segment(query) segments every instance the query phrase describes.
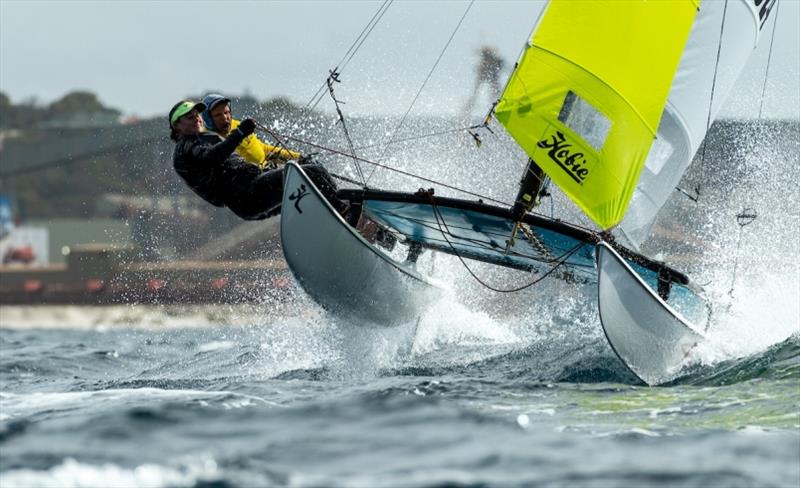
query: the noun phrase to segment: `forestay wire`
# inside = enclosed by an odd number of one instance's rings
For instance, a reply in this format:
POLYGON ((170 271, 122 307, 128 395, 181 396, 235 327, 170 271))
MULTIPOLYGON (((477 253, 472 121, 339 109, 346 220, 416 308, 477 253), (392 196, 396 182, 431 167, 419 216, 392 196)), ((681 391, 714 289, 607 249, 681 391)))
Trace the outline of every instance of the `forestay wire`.
MULTIPOLYGON (((361 186, 365 187, 377 168, 386 166, 370 162, 374 167, 369 176, 365 179, 359 162, 367 161, 357 156, 356 149, 365 149, 375 145, 364 146, 356 148, 353 143, 341 106, 344 102, 336 98, 333 84, 340 82, 339 76, 344 68, 350 61, 363 44, 385 14, 394 0, 385 0, 381 5, 339 62, 332 70, 324 82, 303 108, 306 113, 314 109, 323 98, 325 86, 333 101, 338 117, 338 123, 341 123, 350 153, 348 156, 352 159, 361 180, 361 186)), ((400 139, 396 139, 397 134, 407 118, 466 17, 475 2, 471 0, 453 31, 398 125, 393 131, 389 142, 384 148, 381 154, 377 159, 381 159, 392 144, 465 131, 471 135, 479 147, 482 141, 473 130, 484 128, 488 128, 486 123, 467 127, 454 129, 400 139)), ((280 140, 274 132, 261 125, 261 128, 272 135, 280 142, 280 140)), ((464 192, 466 191, 443 184, 442 186, 464 192)), ((424 180, 434 182, 418 175, 409 175, 424 180)), ((350 178, 338 178, 353 182, 350 178)))
MULTIPOLYGON (((360 48, 388 10, 394 0, 384 0, 384 1, 341 59, 331 71, 331 73, 341 73, 360 48)), ((303 108, 304 111, 309 112, 315 108, 324 96, 327 84, 327 80, 321 84, 321 85, 313 96, 309 100, 303 108)))
MULTIPOLYGON (((427 75, 408 108, 393 132, 389 141, 377 159, 380 160, 384 157, 390 146, 396 142, 395 137, 405 122, 408 116, 442 58, 462 24, 467 15, 475 2, 475 0, 471 0, 453 31, 427 75)), ((366 183, 368 183, 376 171, 377 167, 373 167, 373 170, 367 178, 366 183)))
POLYGON ((347 127, 344 115, 340 107, 344 102, 336 98, 334 87, 334 83, 340 83, 340 76, 342 71, 361 47, 382 18, 394 0, 385 0, 378 9, 342 58, 333 69, 329 71, 329 75, 321 86, 304 107, 306 113, 314 109, 322 99, 324 94, 324 88, 327 87, 329 95, 334 103, 338 117, 338 121, 341 125, 350 151, 350 155, 352 159, 362 186, 366 186, 366 181, 362 170, 357 158, 352 138, 347 127))
POLYGON ((769 52, 765 72, 761 98, 758 118, 761 119, 765 100, 767 83, 769 71, 771 63, 776 27, 777 26, 778 12, 780 8, 781 2, 778 2, 774 16, 773 26, 772 31, 769 52))
POLYGON ((695 203, 699 201, 701 187, 704 180, 706 152, 708 141, 708 134, 712 121, 713 106, 716 82, 721 54, 727 10, 728 0, 725 0, 721 22, 714 74, 712 80, 710 97, 706 127, 706 136, 702 143, 702 147, 700 163, 700 181, 694 189, 695 195, 693 196, 679 187, 676 187, 677 190, 685 195, 695 203))
MULTIPOLYGON (((352 59, 382 18, 394 0, 384 0, 375 13, 334 68, 330 70, 329 75, 316 92, 304 106, 300 111, 304 114, 308 114, 316 107, 324 96, 326 86, 334 101, 336 108, 345 131, 345 134, 353 156, 355 165, 361 181, 360 184, 365 185, 363 173, 356 159, 351 139, 344 123, 344 118, 339 106, 342 102, 336 99, 333 92, 332 82, 339 82, 338 78, 341 72, 352 59)), ((288 149, 288 147, 275 131, 273 131, 261 124, 258 124, 259 128, 273 137, 278 143, 278 147, 288 149)), ((348 178, 339 176, 339 178, 350 182, 354 182, 348 178)))

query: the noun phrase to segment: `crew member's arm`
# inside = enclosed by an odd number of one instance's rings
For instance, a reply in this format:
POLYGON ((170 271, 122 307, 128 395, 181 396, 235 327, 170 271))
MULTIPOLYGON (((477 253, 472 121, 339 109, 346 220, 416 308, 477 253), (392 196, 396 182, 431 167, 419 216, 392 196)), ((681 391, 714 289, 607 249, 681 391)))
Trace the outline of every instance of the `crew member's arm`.
MULTIPOLYGON (((284 161, 290 159, 298 159, 301 155, 294 151, 279 148, 264 142, 257 138, 255 134, 247 136, 236 149, 236 152, 248 162, 257 165, 263 169, 272 161, 284 161)), ((231 123, 232 129, 237 129, 240 123, 237 119, 233 119, 231 123)))
POLYGON ((210 145, 197 144, 192 146, 189 151, 193 159, 201 164, 214 165, 226 160, 236 149, 245 137, 253 133, 254 129, 254 122, 249 119, 245 119, 236 130, 231 131, 225 139, 216 144, 210 145))
POLYGON ((281 148, 262 142, 263 149, 266 155, 265 160, 268 161, 278 160, 282 161, 291 160, 295 160, 300 158, 301 154, 295 151, 292 151, 287 149, 281 148))

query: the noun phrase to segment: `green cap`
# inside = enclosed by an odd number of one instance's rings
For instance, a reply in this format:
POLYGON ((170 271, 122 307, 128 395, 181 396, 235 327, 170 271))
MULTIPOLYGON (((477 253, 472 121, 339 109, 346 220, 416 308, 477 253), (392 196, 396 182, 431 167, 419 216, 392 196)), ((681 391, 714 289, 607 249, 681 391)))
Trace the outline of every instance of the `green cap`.
POLYGON ((194 109, 195 109, 199 112, 205 111, 206 107, 203 103, 197 102, 190 100, 183 100, 175 105, 170 111, 168 116, 171 127, 181 117, 185 115, 194 109))

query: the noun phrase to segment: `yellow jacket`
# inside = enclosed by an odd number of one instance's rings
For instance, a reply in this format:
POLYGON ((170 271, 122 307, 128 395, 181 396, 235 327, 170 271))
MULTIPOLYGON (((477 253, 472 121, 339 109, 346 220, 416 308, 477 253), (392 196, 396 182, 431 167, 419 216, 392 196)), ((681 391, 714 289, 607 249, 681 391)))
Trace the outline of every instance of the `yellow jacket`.
MULTIPOLYGON (((271 145, 263 142, 257 138, 255 134, 251 134, 245 138, 236 149, 236 153, 238 154, 248 162, 259 166, 263 168, 273 161, 282 163, 290 159, 297 159, 301 157, 300 153, 277 147, 271 145)), ((231 131, 235 130, 240 124, 240 120, 232 119, 231 124, 231 131)), ((228 134, 222 134, 224 137, 228 134)))

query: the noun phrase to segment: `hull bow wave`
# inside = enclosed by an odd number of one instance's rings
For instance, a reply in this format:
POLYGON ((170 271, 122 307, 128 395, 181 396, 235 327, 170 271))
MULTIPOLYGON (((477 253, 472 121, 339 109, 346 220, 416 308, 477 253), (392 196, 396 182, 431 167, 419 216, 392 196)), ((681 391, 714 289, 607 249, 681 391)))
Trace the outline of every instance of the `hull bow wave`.
POLYGON ((604 332, 613 350, 635 375, 649 385, 663 383, 673 377, 683 364, 688 353, 705 336, 652 290, 609 244, 602 242, 597 245, 598 275, 598 292, 599 312, 604 332))

